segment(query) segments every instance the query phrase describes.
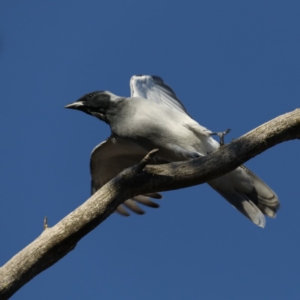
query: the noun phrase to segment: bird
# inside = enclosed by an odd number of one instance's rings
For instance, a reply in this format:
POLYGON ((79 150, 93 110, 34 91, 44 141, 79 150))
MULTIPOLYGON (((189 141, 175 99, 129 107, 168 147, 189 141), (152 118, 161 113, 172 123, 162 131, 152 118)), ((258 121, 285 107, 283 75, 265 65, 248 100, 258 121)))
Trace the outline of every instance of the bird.
MULTIPOLYGON (((109 125, 111 130, 111 136, 94 148, 91 155, 90 164, 92 187, 92 193, 94 193, 123 170, 140 162, 143 157, 151 150, 158 149, 158 153, 150 163, 156 164, 183 161, 199 158, 217 150, 220 146, 219 142, 214 139, 212 135, 220 134, 209 130, 201 125, 191 117, 171 87, 163 81, 162 77, 147 75, 133 75, 130 80, 131 97, 118 96, 108 91, 103 90, 87 93, 78 100, 65 106, 66 108, 78 110, 93 116, 109 125)), ((279 200, 275 192, 262 180, 245 166, 242 165, 232 171, 207 183, 241 213, 259 227, 264 228, 266 223, 265 215, 274 219, 280 206, 279 200)), ((136 203, 140 203, 155 208, 159 206, 151 198, 158 199, 162 197, 158 192, 144 195, 140 195, 127 200, 121 205, 117 207, 117 212, 125 216, 129 216, 128 209, 138 214, 145 213, 136 203)))

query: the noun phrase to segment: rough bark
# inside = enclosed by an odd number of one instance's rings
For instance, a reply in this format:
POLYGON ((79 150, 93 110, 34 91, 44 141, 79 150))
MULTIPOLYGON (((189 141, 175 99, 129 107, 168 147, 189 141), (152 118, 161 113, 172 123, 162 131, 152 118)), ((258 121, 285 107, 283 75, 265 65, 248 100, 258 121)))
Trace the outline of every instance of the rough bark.
POLYGON ((147 157, 137 166, 126 169, 102 188, 79 207, 51 228, 44 224, 45 231, 31 243, 8 261, 5 265, 0 268, 0 299, 7 299, 34 277, 58 261, 76 247, 78 241, 102 222, 125 200, 139 194, 177 189, 203 183, 229 172, 262 152, 280 143, 290 140, 300 138, 300 108, 280 116, 260 126, 221 148, 217 151, 202 158, 190 161, 151 166, 147 166, 147 157))

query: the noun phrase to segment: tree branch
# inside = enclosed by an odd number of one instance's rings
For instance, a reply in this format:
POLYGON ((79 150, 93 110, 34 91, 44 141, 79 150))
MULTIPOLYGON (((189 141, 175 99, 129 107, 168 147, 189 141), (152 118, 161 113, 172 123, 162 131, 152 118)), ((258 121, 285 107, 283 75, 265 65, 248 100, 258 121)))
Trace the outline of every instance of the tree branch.
MULTIPOLYGON (((138 165, 125 170, 103 187, 79 207, 51 228, 44 226, 45 230, 30 244, 8 261, 5 265, 0 268, 0 299, 7 299, 25 284, 41 272, 48 268, 74 249, 78 241, 102 222, 125 200, 140 194, 177 189, 203 183, 230 172, 240 165, 264 151, 282 142, 294 139, 300 139, 300 108, 280 116, 260 126, 241 137, 226 145, 221 147, 215 152, 201 158, 189 161, 151 166, 145 166, 149 162, 147 157, 138 165)), ((152 151, 148 155, 153 155, 152 151)))

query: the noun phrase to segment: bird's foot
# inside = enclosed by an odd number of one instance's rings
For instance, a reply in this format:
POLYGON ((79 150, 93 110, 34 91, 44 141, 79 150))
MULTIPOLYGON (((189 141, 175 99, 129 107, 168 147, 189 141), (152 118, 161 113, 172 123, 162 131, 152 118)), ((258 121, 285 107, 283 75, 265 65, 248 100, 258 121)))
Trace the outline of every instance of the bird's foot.
POLYGON ((229 133, 231 130, 232 129, 227 129, 226 131, 222 132, 213 132, 209 134, 212 135, 216 135, 220 137, 220 143, 219 141, 220 146, 224 145, 224 139, 225 135, 229 133))

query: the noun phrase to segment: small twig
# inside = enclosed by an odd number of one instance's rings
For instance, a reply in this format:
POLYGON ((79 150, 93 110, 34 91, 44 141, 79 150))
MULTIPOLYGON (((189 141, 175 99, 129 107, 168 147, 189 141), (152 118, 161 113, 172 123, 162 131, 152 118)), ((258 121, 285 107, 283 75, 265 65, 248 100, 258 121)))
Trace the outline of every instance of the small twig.
POLYGON ((136 173, 141 173, 146 166, 159 150, 160 149, 154 149, 152 150, 142 159, 138 165, 136 165, 135 170, 136 173))
POLYGON ((47 217, 46 215, 44 218, 44 220, 43 224, 44 230, 48 228, 47 217))

